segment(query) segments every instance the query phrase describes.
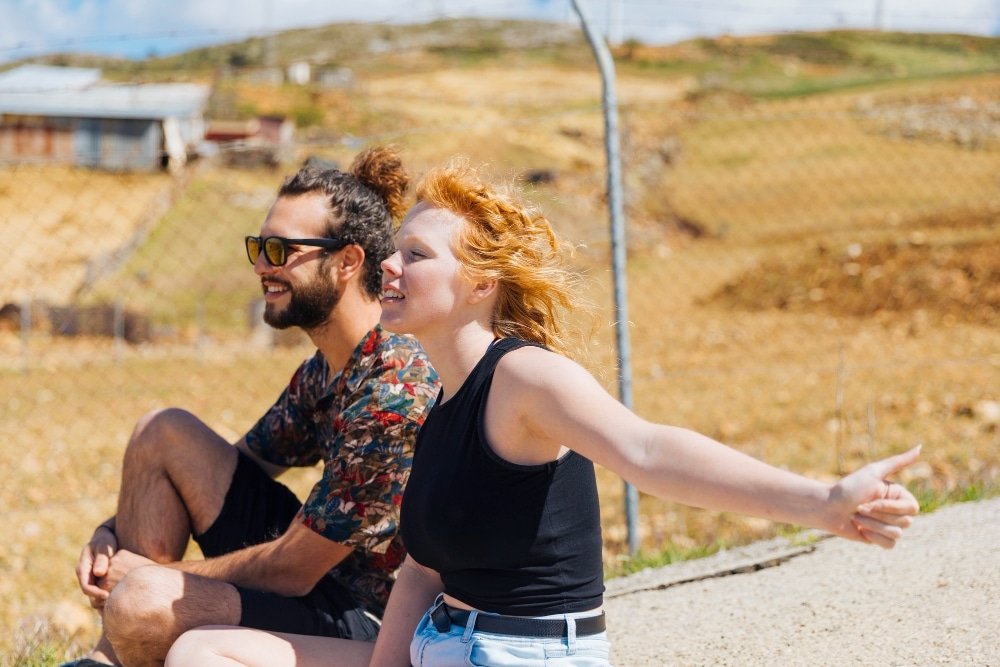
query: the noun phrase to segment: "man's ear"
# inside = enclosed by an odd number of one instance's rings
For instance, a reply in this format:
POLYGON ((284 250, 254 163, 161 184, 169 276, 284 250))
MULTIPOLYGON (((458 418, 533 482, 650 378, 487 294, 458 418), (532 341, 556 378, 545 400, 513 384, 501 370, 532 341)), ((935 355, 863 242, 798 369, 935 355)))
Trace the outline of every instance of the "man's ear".
POLYGON ((349 244, 340 251, 340 255, 336 263, 337 271, 341 280, 346 280, 353 276, 362 272, 365 258, 365 251, 361 246, 354 244, 349 244))
POLYGON ((478 303, 488 298, 496 292, 498 285, 498 281, 494 279, 479 281, 474 285, 469 298, 469 303, 478 303))

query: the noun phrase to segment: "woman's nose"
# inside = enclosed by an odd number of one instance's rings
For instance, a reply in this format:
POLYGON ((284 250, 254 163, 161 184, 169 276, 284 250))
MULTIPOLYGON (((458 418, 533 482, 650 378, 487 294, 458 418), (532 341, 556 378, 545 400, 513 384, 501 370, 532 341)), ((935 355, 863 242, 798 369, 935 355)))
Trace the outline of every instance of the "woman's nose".
POLYGON ((398 250, 381 262, 381 267, 383 274, 398 275, 399 272, 397 268, 397 259, 400 254, 398 250))

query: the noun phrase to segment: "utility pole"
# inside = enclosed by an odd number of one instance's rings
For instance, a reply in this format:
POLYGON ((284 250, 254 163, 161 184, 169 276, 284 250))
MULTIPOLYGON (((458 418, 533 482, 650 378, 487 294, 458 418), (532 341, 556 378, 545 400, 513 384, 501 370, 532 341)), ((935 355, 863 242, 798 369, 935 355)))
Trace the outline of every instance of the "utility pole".
POLYGON ((874 29, 877 31, 881 31, 885 29, 885 0, 875 0, 874 13, 874 29))
MULTIPOLYGON (((595 55, 602 77, 605 126, 605 141, 607 161, 607 185, 610 220, 616 332, 619 399, 627 408, 632 409, 631 351, 628 329, 629 323, 626 278, 626 248, 624 234, 624 219, 622 197, 622 183, 614 61, 607 46, 595 29, 578 0, 571 0, 574 9, 579 17, 587 39, 595 55)), ((637 523, 639 498, 638 491, 632 484, 625 482, 625 507, 630 555, 636 555, 639 545, 637 523)))
POLYGON ((269 68, 274 66, 275 58, 275 52, 274 39, 275 31, 273 25, 273 0, 264 0, 265 6, 265 24, 263 28, 264 50, 265 48, 264 59, 265 67, 269 68))

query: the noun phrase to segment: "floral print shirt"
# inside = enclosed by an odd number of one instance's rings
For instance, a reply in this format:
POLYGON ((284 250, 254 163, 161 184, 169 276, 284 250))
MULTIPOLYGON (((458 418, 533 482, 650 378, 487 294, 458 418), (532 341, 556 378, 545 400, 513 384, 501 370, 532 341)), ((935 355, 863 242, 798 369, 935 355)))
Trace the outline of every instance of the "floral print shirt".
POLYGON ((405 484, 409 475, 416 435, 440 390, 438 377, 415 338, 389 333, 377 325, 360 343, 341 372, 334 374, 320 351, 300 365, 277 401, 245 436, 249 449, 266 461, 283 466, 310 466, 323 461, 323 475, 312 489, 296 519, 318 533, 355 551, 329 573, 375 613, 383 613, 394 574, 406 554, 398 531, 399 510, 405 484))

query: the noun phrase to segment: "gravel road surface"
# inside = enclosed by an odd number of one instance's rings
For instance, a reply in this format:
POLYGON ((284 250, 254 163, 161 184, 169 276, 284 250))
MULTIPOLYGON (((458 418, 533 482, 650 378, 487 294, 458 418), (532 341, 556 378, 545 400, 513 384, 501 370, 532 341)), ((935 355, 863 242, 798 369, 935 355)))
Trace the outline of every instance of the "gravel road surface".
POLYGON ((619 667, 725 665, 731 666, 816 665, 867 665, 880 666, 952 665, 1000 667, 1000 498, 949 506, 919 517, 895 549, 889 551, 836 538, 825 538, 803 547, 782 539, 762 542, 697 560, 610 580, 606 599, 613 664, 619 667))

